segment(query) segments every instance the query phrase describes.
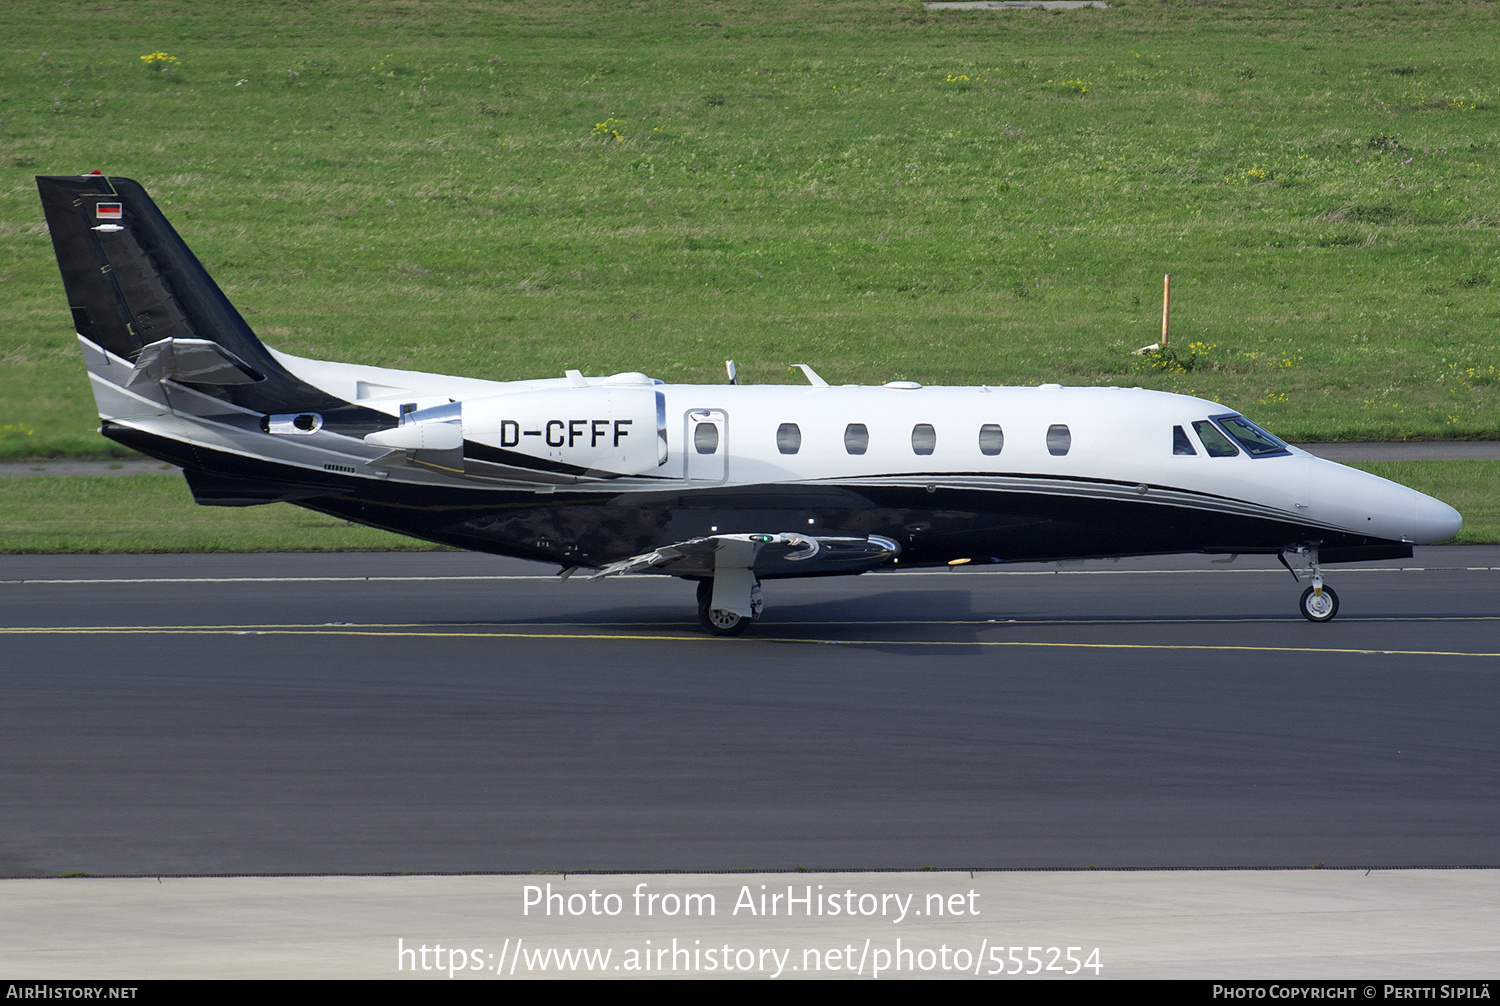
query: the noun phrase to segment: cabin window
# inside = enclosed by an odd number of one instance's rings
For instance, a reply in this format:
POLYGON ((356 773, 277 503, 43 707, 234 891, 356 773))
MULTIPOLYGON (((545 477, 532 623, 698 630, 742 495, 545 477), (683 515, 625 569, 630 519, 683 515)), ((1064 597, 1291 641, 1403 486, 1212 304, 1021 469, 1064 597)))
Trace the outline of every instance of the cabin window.
POLYGON ((932 455, 935 449, 936 441, 935 428, 929 424, 918 424, 913 427, 911 441, 913 452, 918 455, 932 455))
POLYGON ((1240 452, 1229 440, 1213 423, 1205 420, 1192 422, 1194 427, 1208 454, 1212 457, 1224 457, 1235 456, 1240 452))
POLYGON ((776 445, 779 452, 785 455, 797 454, 800 448, 801 438, 800 430, 797 424, 791 423, 783 423, 778 426, 776 434, 776 445))
POLYGON ((854 455, 864 455, 868 449, 869 437, 868 430, 865 424, 852 423, 847 425, 844 434, 844 443, 847 453, 854 455))
POLYGON ((979 448, 982 454, 989 456, 999 455, 1003 449, 1004 443, 1004 436, 1002 428, 995 424, 986 424, 981 427, 979 434, 979 448))
POLYGON ((716 453, 719 442, 719 433, 717 425, 713 423, 698 423, 695 427, 693 435, 693 441, 695 449, 699 454, 708 455, 716 453))
POLYGON ((1241 416, 1237 415, 1213 417, 1226 432, 1253 457, 1276 456, 1290 453, 1286 444, 1241 416))
POLYGON ((1064 424, 1054 424, 1048 427, 1046 438, 1046 444, 1050 455, 1057 456, 1063 456, 1069 453, 1071 445, 1071 434, 1068 426, 1064 424))
POLYGON ((1179 456, 1195 456, 1197 452, 1181 425, 1173 426, 1173 454, 1179 456))

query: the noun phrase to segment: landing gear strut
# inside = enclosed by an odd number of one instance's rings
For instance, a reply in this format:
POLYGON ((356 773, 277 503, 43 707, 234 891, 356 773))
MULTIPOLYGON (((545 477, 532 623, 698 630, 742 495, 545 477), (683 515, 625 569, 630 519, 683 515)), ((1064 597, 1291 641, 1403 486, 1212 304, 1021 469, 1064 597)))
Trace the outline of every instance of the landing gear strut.
POLYGON ((698 615, 700 623, 710 634, 720 636, 736 636, 744 633, 759 616, 761 608, 760 585, 752 576, 749 583, 748 597, 751 614, 746 615, 730 609, 712 605, 716 586, 714 580, 700 580, 697 589, 698 615))
POLYGON ((1311 584, 1302 594, 1299 603, 1299 611, 1309 621, 1320 623, 1331 621, 1339 611, 1339 600, 1335 590, 1324 585, 1316 545, 1305 545, 1283 550, 1279 559, 1300 583, 1303 573, 1311 576, 1311 584), (1288 560, 1288 554, 1297 557, 1303 565, 1301 573, 1288 560))

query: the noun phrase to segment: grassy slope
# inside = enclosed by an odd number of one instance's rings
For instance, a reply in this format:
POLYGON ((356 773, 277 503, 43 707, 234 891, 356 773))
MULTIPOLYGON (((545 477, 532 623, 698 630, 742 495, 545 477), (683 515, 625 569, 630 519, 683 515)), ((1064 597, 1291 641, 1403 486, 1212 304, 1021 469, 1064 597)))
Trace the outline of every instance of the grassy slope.
POLYGON ((10 0, 0 73, 0 456, 100 453, 95 422, 30 175, 101 168, 143 180, 259 332, 277 348, 310 355, 493 377, 644 369, 669 380, 718 380, 729 355, 751 381, 790 380, 784 364, 809 361, 834 381, 1117 383, 1196 391, 1242 410, 1286 437, 1312 439, 1496 435, 1497 142, 1496 4, 1487 2, 1117 4, 1107 11, 926 14, 913 4, 344 2, 278 4, 138 0, 81 6, 10 0), (1152 369, 1126 352, 1155 338, 1161 273, 1175 274, 1174 341, 1211 346, 1189 373, 1152 369), (138 57, 162 49, 181 60, 171 73, 152 72, 138 57))
MULTIPOLYGON (((1497 131, 1494 3, 1117 3, 1109 12, 925 14, 914 4, 324 2, 294 5, 100 0, 91 8, 15 0, 6 7, 0 81, 0 457, 104 453, 30 176, 101 168, 143 180, 259 332, 275 346, 308 355, 492 377, 643 368, 671 380, 718 380, 726 355, 753 381, 789 380, 784 363, 810 361, 835 381, 1127 383, 1207 394, 1297 439, 1496 435, 1497 131), (1188 372, 1151 367, 1126 352, 1155 338, 1160 273, 1175 274, 1174 341, 1210 346, 1188 372), (138 56, 163 49, 181 60, 171 73, 151 72, 138 56)), ((0 488, 0 549, 14 551, 424 547, 282 505, 244 510, 193 507, 176 477, 7 480, 0 488)), ((1492 462, 1362 466, 1452 500, 1470 519, 1461 540, 1500 541, 1492 462)))
MULTIPOLYGON (((247 508, 200 507, 194 504, 180 475, 143 475, 124 477, 29 477, 0 479, 0 553, 111 552, 421 550, 437 547, 385 532, 356 526, 286 504, 247 508)), ((1465 528, 1455 541, 1466 543, 1500 543, 1500 499, 1491 489, 1500 479, 1500 461, 1367 463, 1355 466, 1435 495, 1457 507, 1465 516, 1465 528)))
POLYGON ((181 475, 18 477, 0 479, 0 553, 38 553, 428 550, 438 546, 378 530, 362 527, 286 504, 241 508, 202 507, 195 504, 181 475))

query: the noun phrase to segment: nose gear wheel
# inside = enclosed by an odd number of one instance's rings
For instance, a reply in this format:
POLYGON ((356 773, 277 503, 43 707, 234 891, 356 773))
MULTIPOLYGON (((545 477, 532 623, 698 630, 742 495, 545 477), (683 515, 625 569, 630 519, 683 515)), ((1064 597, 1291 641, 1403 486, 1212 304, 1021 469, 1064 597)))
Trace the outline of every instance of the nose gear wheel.
POLYGON ((1302 594, 1299 603, 1299 611, 1307 620, 1318 623, 1328 622, 1336 616, 1339 606, 1337 594, 1330 588, 1324 585, 1317 542, 1285 547, 1278 558, 1295 579, 1300 582, 1304 573, 1310 575, 1311 585, 1302 594), (1289 559, 1289 555, 1306 564, 1301 574, 1289 559))
POLYGON ((1318 623, 1327 622, 1335 617, 1339 608, 1339 598, 1332 588, 1323 585, 1319 594, 1314 587, 1308 587, 1301 596, 1299 609, 1304 617, 1310 621, 1318 623))

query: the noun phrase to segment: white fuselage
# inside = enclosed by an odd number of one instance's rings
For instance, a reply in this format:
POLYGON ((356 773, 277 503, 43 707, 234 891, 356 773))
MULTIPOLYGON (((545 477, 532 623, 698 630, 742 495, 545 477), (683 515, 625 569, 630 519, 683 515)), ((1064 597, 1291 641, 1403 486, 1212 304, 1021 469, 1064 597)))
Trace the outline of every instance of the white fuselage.
MULTIPOLYGON (((1395 543, 1446 541, 1462 526, 1454 508, 1419 492, 1291 447, 1268 456, 1211 451, 1203 435, 1218 436, 1213 420, 1233 411, 1205 399, 1133 388, 735 385, 668 385, 639 374, 500 382, 301 359, 276 352, 276 360, 296 377, 334 397, 403 422, 403 426, 358 436, 294 414, 264 417, 171 382, 130 384, 128 360, 89 364, 101 416, 110 421, 220 455, 272 463, 291 477, 332 474, 396 488, 464 487, 563 499, 579 494, 640 498, 667 492, 710 498, 732 489, 753 490, 769 500, 794 488, 846 488, 890 498, 914 490, 964 494, 966 510, 977 497, 1052 498, 1073 507, 1092 500, 1141 522, 1139 503, 1199 514, 1296 525, 1292 539, 1315 541, 1324 531, 1395 543)), ((1181 542, 1181 550, 1234 550, 1235 544, 1210 538, 1181 542)), ((1132 548, 1166 551, 1179 547, 1158 535, 1132 548)), ((811 522, 774 501, 766 506, 801 526, 811 522)), ((1084 551, 1110 554, 1110 545, 1095 535, 1084 551)), ((85 341, 86 359, 107 357, 85 341)))
MULTIPOLYGON (((755 386, 660 384, 638 375, 583 379, 584 388, 563 379, 501 383, 307 361, 277 355, 298 376, 335 394, 382 383, 382 397, 366 397, 360 403, 395 414, 402 401, 425 407, 459 398, 466 417, 499 416, 512 395, 551 402, 542 408, 561 422, 602 418, 578 404, 605 387, 664 397, 666 462, 621 473, 628 484, 638 475, 687 487, 857 483, 924 486, 1013 486, 1022 479, 1032 491, 1076 493, 1079 482, 1117 484, 1119 488, 1093 490, 1159 498, 1180 493, 1183 505, 1232 507, 1283 515, 1299 523, 1416 544, 1447 540, 1462 526, 1458 512, 1439 500, 1379 477, 1316 457, 1295 447, 1277 456, 1211 456, 1193 425, 1234 411, 1205 399, 1136 388, 1065 387, 755 386), (693 429, 705 421, 716 425, 719 440, 709 455, 696 452, 693 429), (851 424, 866 428, 864 453, 852 453, 845 437, 851 424), (1004 441, 997 452, 981 448, 981 431, 998 426, 1004 441), (788 453, 777 434, 787 424, 797 427, 798 449, 788 453), (1067 451, 1049 450, 1049 429, 1067 427, 1067 451), (1174 426, 1186 433, 1195 454, 1174 454, 1174 426)), ((556 460, 594 468, 587 437, 551 451, 556 460)), ((493 429, 465 436, 494 441, 493 429)), ((649 432, 637 421, 631 431, 643 440, 649 432)))

